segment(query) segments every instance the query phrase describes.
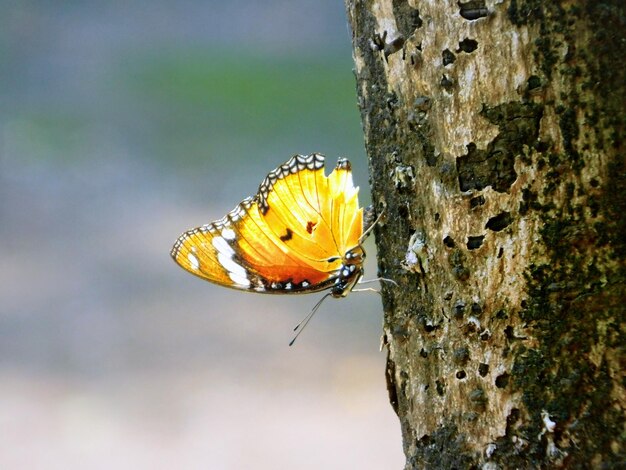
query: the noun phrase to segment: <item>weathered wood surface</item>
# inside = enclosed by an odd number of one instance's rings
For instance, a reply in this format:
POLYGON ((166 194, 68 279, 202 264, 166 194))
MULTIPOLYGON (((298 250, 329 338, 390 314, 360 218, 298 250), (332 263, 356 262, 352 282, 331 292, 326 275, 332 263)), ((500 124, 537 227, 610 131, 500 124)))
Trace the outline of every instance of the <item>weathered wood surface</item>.
POLYGON ((394 279, 400 286, 384 285, 384 333, 389 354, 387 375, 391 402, 400 417, 408 468, 479 468, 591 467, 624 463, 625 339, 626 170, 624 160, 626 40, 623 2, 474 1, 465 3, 433 1, 346 0, 352 34, 357 90, 370 166, 373 197, 378 210, 386 214, 376 231, 380 275, 394 279))

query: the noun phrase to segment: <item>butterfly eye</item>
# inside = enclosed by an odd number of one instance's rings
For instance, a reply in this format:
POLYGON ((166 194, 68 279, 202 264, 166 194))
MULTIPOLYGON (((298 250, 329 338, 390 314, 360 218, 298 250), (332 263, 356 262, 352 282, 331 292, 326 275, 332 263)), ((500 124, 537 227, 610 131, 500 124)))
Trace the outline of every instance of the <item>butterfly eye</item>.
POLYGON ((347 252, 344 257, 345 260, 354 262, 356 260, 361 260, 365 258, 366 256, 365 251, 359 246, 358 246, 347 252))

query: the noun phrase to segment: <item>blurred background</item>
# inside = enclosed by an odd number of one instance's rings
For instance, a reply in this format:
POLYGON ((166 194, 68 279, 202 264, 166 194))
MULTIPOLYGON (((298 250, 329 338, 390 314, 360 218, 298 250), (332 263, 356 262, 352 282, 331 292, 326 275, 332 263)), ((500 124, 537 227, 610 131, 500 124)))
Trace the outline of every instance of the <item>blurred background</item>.
MULTIPOLYGON (((349 35, 342 1, 293 0, 237 1, 164 0, 110 1, 0 1, 0 437, 0 469, 245 469, 390 469, 403 467, 400 426, 389 404, 384 379, 385 354, 379 351, 382 317, 381 299, 375 294, 354 294, 343 300, 328 299, 294 347, 288 348, 293 328, 318 301, 320 294, 296 297, 255 295, 212 286, 179 269, 169 257, 169 249, 181 232, 220 217, 255 190, 268 172, 296 153, 324 152, 331 168, 339 155, 351 158, 363 205, 369 201, 367 167, 356 101, 349 35)), ((376 277, 373 240, 368 241, 368 276, 376 277)))

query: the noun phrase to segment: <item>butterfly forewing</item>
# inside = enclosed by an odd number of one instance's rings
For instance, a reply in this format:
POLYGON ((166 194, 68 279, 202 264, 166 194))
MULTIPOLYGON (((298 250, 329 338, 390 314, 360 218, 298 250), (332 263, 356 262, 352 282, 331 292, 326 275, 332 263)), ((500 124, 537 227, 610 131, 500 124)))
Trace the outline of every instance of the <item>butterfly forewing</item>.
POLYGON ((184 233, 176 242, 171 253, 176 262, 186 270, 202 278, 227 287, 271 293, 306 292, 322 290, 332 286, 340 274, 348 250, 358 247, 363 230, 363 210, 358 203, 358 189, 353 185, 350 166, 348 160, 340 160, 329 176, 324 176, 324 157, 317 154, 306 156, 297 155, 268 174, 255 197, 246 199, 223 218, 184 233))

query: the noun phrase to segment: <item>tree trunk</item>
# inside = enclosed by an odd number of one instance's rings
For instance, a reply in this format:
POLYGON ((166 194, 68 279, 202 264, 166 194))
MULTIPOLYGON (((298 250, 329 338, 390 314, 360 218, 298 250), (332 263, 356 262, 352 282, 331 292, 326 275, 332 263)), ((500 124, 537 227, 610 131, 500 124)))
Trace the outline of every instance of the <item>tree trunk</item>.
POLYGON ((626 405, 625 370, 626 234, 626 179, 624 134, 626 118, 625 8, 623 0, 542 2, 531 0, 472 0, 465 3, 453 1, 345 0, 352 33, 358 95, 370 167, 373 201, 384 217, 376 229, 380 275, 398 282, 383 284, 385 343, 388 349, 387 379, 391 403, 400 418, 407 468, 615 468, 626 461, 624 415, 626 405))

